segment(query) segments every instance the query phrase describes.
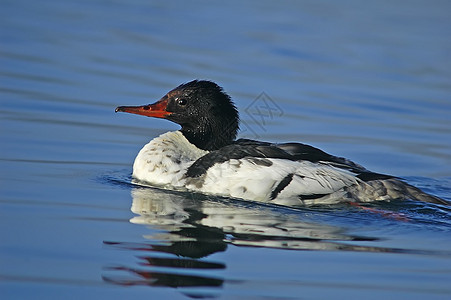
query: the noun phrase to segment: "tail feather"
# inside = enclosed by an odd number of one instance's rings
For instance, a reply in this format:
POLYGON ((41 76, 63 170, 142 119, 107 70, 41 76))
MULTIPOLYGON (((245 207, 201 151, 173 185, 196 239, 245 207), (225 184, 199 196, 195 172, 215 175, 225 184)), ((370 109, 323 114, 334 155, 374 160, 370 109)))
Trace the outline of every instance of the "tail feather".
POLYGON ((432 203, 436 204, 449 205, 449 202, 445 200, 435 196, 422 191, 420 189, 405 183, 404 183, 406 187, 408 198, 425 202, 432 203))
POLYGON ((396 178, 390 178, 392 179, 377 180, 362 182, 358 185, 349 187, 347 191, 350 197, 358 201, 364 202, 368 202, 376 200, 386 200, 401 199, 403 200, 408 199, 425 202, 446 205, 450 204, 448 201, 429 194, 396 178))

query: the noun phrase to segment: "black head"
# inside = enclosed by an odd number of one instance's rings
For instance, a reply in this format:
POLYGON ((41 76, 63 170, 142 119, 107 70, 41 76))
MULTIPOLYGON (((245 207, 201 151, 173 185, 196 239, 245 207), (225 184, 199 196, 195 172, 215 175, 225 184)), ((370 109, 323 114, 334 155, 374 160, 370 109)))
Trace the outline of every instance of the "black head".
POLYGON ((169 92, 159 101, 151 105, 147 105, 136 107, 119 107, 115 110, 168 119, 182 126, 181 131, 188 140, 199 148, 206 150, 215 150, 231 143, 235 140, 239 126, 239 116, 236 108, 230 98, 223 90, 220 86, 213 82, 204 80, 195 80, 179 86, 169 92))

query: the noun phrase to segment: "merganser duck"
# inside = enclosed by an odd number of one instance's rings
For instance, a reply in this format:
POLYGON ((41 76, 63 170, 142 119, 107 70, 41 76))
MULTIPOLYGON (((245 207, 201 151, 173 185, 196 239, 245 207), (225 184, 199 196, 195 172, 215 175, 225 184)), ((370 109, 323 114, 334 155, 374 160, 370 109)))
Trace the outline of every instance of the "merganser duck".
POLYGON ((289 143, 277 144, 246 139, 235 140, 239 127, 239 114, 231 99, 222 88, 212 81, 196 80, 180 85, 169 92, 160 100, 153 104, 140 106, 118 106, 115 111, 166 119, 181 125, 181 130, 165 133, 153 139, 141 149, 135 160, 133 167, 133 177, 136 182, 173 189, 182 189, 210 194, 293 206, 307 204, 329 204, 341 202, 367 202, 379 200, 409 199, 442 204, 449 204, 444 200, 425 193, 393 176, 375 173, 345 158, 334 156, 314 147, 299 143, 289 143))

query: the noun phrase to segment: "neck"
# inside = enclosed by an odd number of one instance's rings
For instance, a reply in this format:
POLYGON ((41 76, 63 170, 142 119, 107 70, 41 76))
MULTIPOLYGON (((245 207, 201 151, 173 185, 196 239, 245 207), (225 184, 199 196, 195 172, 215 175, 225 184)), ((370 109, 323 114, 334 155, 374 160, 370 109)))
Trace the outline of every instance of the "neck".
POLYGON ((211 132, 195 132, 181 128, 183 129, 180 130, 187 140, 198 148, 204 150, 213 151, 221 148, 232 143, 234 141, 236 134, 215 133, 211 132))
POLYGON ((236 138, 239 127, 239 118, 238 113, 233 105, 217 107, 209 109, 210 116, 202 118, 199 118, 196 123, 188 123, 175 122, 182 126, 180 131, 188 141, 200 149, 210 151, 217 150, 234 142, 236 138))

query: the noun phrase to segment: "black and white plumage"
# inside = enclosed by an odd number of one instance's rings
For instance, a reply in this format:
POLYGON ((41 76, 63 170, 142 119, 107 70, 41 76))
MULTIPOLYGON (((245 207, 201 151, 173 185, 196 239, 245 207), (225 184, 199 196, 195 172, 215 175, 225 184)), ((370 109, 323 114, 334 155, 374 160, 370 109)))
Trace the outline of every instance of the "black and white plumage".
POLYGON ((169 92, 159 101, 150 105, 117 107, 115 112, 127 112, 151 117, 164 118, 181 125, 181 130, 173 132, 168 132, 154 139, 142 148, 135 160, 133 168, 133 177, 140 182, 176 189, 181 188, 199 192, 250 200, 289 205, 332 203, 347 201, 369 202, 379 200, 410 199, 443 204, 448 204, 445 200, 425 193, 393 176, 375 173, 347 159, 331 155, 311 146, 298 143, 275 144, 245 139, 235 140, 239 126, 239 114, 229 96, 215 82, 194 80, 179 86, 169 92))

